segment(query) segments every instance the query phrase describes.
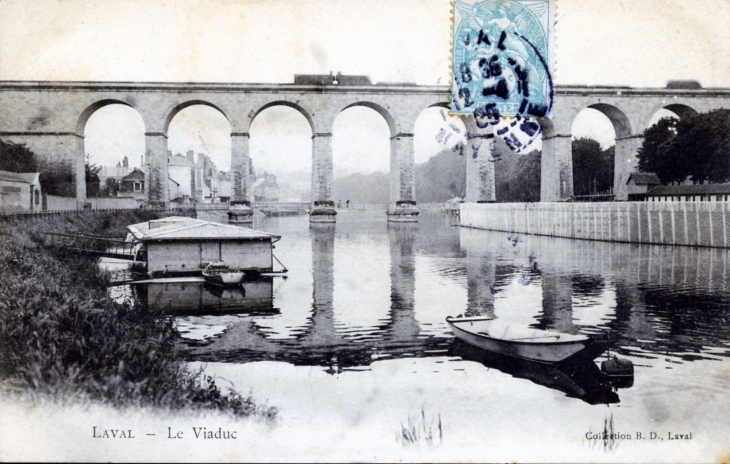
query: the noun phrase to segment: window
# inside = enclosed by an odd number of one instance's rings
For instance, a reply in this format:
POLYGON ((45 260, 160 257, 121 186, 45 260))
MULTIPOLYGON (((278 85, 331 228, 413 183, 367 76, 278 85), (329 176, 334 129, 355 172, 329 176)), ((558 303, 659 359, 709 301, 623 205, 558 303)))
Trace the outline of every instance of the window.
POLYGON ((40 204, 40 194, 39 190, 36 189, 34 192, 35 204, 37 206, 41 205, 40 204))
POLYGON ((140 182, 134 182, 133 187, 134 191, 140 191, 142 190, 142 186, 140 182))

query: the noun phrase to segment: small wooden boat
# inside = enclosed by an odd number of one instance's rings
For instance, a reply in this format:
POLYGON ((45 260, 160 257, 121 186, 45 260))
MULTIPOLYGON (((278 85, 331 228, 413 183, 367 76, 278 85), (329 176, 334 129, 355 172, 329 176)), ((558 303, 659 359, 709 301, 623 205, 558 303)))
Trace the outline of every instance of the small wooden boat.
POLYGON ((219 285, 237 285, 241 283, 245 273, 239 269, 232 269, 222 261, 214 261, 209 264, 203 269, 202 274, 207 282, 219 285))
POLYGON ((508 323, 481 316, 479 317, 447 317, 446 320, 457 338, 472 346, 489 351, 517 358, 548 364, 557 364, 579 356, 583 356, 593 359, 598 356, 608 348, 613 341, 600 339, 591 336, 566 334, 535 329, 508 323))

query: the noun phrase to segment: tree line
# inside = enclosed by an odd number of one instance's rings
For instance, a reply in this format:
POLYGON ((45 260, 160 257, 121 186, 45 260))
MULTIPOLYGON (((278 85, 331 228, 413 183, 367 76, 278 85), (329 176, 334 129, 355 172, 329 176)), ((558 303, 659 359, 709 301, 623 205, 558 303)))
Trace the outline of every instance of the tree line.
MULTIPOLYGON (((452 198, 464 196, 465 188, 465 165, 463 157, 449 149, 442 151, 424 163, 416 164, 414 171, 416 192, 418 202, 427 203, 434 203, 445 202, 452 198)), ((381 171, 368 174, 355 173, 341 178, 334 179, 332 187, 332 197, 335 202, 344 204, 348 199, 352 203, 388 203, 390 198, 390 175, 381 171)))

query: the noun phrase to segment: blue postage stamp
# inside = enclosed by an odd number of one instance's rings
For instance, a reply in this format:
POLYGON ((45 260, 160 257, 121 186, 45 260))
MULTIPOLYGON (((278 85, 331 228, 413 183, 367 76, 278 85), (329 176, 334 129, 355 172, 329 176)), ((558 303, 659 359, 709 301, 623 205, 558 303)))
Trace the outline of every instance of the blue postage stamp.
POLYGON ((451 114, 473 115, 482 118, 496 118, 508 116, 547 117, 551 114, 553 97, 553 84, 550 72, 551 55, 550 40, 553 25, 554 5, 550 0, 454 0, 452 51, 452 75, 451 114))

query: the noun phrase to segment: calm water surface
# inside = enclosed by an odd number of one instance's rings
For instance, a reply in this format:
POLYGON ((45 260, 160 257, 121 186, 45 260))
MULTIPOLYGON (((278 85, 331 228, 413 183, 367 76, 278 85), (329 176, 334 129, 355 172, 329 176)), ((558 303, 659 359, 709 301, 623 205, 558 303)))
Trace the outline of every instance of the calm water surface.
MULTIPOLYGON (((727 251, 579 241, 474 230, 454 226, 454 219, 439 212, 423 212, 419 224, 387 224, 384 212, 341 212, 336 225, 310 227, 307 216, 270 218, 256 216, 255 228, 282 235, 274 253, 289 268, 288 277, 244 284, 244 290, 224 290, 198 283, 155 284, 133 292, 139 300, 158 304, 177 316, 181 337, 180 344, 192 366, 204 365, 209 373, 282 409, 282 419, 313 427, 382 431, 389 439, 410 414, 441 415, 448 436, 479 437, 480 447, 495 443, 554 442, 596 446, 584 437, 588 431, 602 431, 609 418, 620 433, 695 433, 694 445, 722 437, 730 422, 727 397, 730 301, 727 251), (635 363, 635 378, 621 389, 604 381, 595 362, 567 371, 490 357, 455 342, 444 318, 462 313, 490 315, 509 322, 567 333, 611 333, 620 337, 612 352, 635 363)), ((225 222, 225 217, 212 215, 200 218, 225 222)))

